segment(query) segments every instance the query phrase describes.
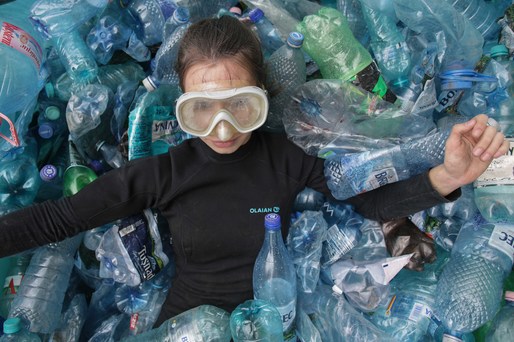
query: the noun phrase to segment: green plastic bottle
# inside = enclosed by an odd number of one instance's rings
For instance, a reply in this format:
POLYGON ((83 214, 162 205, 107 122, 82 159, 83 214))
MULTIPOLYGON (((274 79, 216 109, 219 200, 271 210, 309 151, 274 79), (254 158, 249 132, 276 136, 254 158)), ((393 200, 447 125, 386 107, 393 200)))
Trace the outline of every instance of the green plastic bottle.
POLYGON ((70 162, 69 167, 65 170, 63 178, 63 196, 70 196, 77 193, 79 191, 85 186, 97 178, 96 174, 93 170, 86 166, 84 160, 78 152, 73 142, 69 139, 69 154, 70 162))

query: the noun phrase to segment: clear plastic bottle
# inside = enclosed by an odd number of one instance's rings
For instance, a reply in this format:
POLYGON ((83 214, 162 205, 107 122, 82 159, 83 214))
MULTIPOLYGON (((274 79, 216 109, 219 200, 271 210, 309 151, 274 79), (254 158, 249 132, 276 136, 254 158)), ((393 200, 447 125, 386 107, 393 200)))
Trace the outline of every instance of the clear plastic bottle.
POLYGON ((494 5, 490 1, 488 2, 481 0, 445 0, 450 4, 461 14, 470 21, 473 26, 477 29, 486 40, 497 40, 500 29, 499 25, 497 22, 498 12, 494 5))
POLYGON ((58 243, 54 243, 38 248, 33 255, 17 294, 12 303, 11 309, 9 313, 9 317, 20 317, 29 327, 29 331, 45 334, 53 332, 60 325, 60 320, 61 312, 66 291, 73 268, 74 260, 74 256, 82 238, 82 234, 62 241, 58 243))
POLYGON ((357 41, 349 27, 346 19, 341 12, 332 8, 322 7, 316 14, 305 16, 297 28, 305 37, 303 48, 319 67, 322 76, 326 79, 340 79, 346 81, 351 81, 366 90, 375 93, 387 101, 394 103, 396 97, 388 88, 370 54, 364 46, 357 41))
POLYGON ((456 336, 474 331, 482 325, 493 318, 500 306, 503 283, 513 266, 512 243, 514 236, 514 226, 506 224, 494 224, 485 222, 480 216, 475 219, 468 221, 461 229, 452 250, 450 259, 443 271, 438 282, 436 290, 437 294, 433 311, 435 315, 450 333, 456 336))
POLYGON ((296 197, 293 206, 294 211, 302 212, 306 210, 316 211, 320 209, 326 201, 326 198, 324 194, 311 188, 307 187, 299 193, 296 197))
POLYGON ((4 283, 1 296, 0 297, 0 316, 6 318, 7 318, 12 302, 16 295, 26 270, 28 265, 30 261, 31 255, 30 253, 24 253, 14 256, 9 259, 9 264, 6 277, 4 283))
POLYGON ((284 339, 286 341, 296 341, 295 328, 295 321, 297 297, 296 280, 296 275, 294 266, 283 241, 281 229, 281 220, 279 214, 267 214, 264 221, 265 231, 265 235, 263 245, 256 259, 253 272, 253 284, 254 298, 268 301, 278 309, 282 318, 284 339))
POLYGON ((284 110, 291 100, 291 96, 297 88, 299 86, 306 82, 306 66, 303 53, 301 49, 303 42, 303 34, 296 32, 292 32, 289 36, 286 44, 276 50, 268 59, 268 78, 269 86, 267 87, 273 95, 270 100, 268 116, 263 128, 266 130, 274 132, 281 132, 285 129, 281 118, 284 110))
POLYGON ((20 319, 16 317, 17 318, 9 318, 3 323, 3 327, 4 335, 0 337, 0 342, 39 342, 41 341, 40 337, 36 334, 29 331, 24 328, 20 319))
POLYGON ((252 28, 259 38, 263 51, 265 58, 267 58, 274 52, 284 45, 284 42, 281 38, 280 32, 278 30, 267 18, 264 12, 259 8, 254 8, 248 12, 247 17, 253 24, 252 28))
POLYGON ((43 84, 43 79, 40 72, 44 61, 44 42, 41 36, 34 28, 28 18, 32 1, 28 0, 22 0, 2 4, 0 15, 0 54, 1 58, 0 65, 0 110, 2 122, 0 133, 6 137, 12 136, 11 142, 0 138, 0 152, 5 152, 14 147, 22 145, 23 138, 31 121, 34 102, 43 84), (17 131, 17 137, 11 134, 12 130, 17 131))
POLYGON ((238 3, 238 0, 211 0, 207 2, 200 0, 176 0, 177 5, 185 7, 189 10, 191 17, 191 21, 194 22, 206 18, 214 17, 222 8, 228 9, 234 6, 238 3))
POLYGON ((399 181, 424 172, 444 161, 445 144, 450 132, 449 128, 419 139, 413 139, 407 142, 393 147, 343 155, 335 155, 328 158, 325 162, 325 175, 327 179, 327 184, 335 198, 342 200, 349 198, 363 192, 369 191, 390 183, 399 181))
MULTIPOLYGON (((407 84, 411 68, 411 54, 404 37, 400 30, 396 24, 397 20, 396 16, 389 13, 383 8, 379 7, 377 1, 373 0, 360 0, 364 19, 367 25, 370 36, 370 47, 382 75, 387 82, 393 84, 407 84)), ((392 0, 388 2, 381 0, 379 3, 391 10, 393 4, 392 0)))
POLYGON ((506 303, 504 307, 498 312, 493 321, 492 325, 486 338, 487 342, 500 342, 507 341, 513 337, 514 331, 514 292, 510 291, 505 291, 505 299, 506 303))
POLYGON ((231 314, 230 319, 230 326, 232 337, 234 342, 249 342, 254 341, 283 342, 282 327, 282 317, 276 308, 267 301, 255 299, 257 300, 248 300, 238 305, 231 314))
POLYGON ((150 46, 162 42, 164 25, 167 19, 172 16, 176 8, 175 1, 169 0, 134 0, 136 1, 131 1, 128 7, 128 11, 132 17, 135 23, 133 28, 137 36, 146 46, 150 46))
POLYGON ((173 84, 178 85, 179 81, 178 76, 174 68, 176 63, 180 42, 185 34, 190 24, 190 19, 188 9, 179 6, 172 16, 166 23, 165 28, 165 36, 163 42, 159 48, 153 61, 154 65, 153 71, 151 75, 143 79, 143 84, 148 91, 153 91, 162 84, 173 84))
POLYGON ((361 4, 359 0, 337 0, 336 8, 345 16, 348 22, 349 27, 355 37, 363 46, 367 46, 369 42, 369 35, 367 26, 363 16, 361 4))
POLYGON ((183 341, 214 342, 229 342, 231 338, 230 325, 229 327, 230 315, 226 311, 211 305, 202 305, 197 307, 193 308, 165 321, 160 327, 151 330, 142 334, 124 339, 127 342, 167 341, 183 341))

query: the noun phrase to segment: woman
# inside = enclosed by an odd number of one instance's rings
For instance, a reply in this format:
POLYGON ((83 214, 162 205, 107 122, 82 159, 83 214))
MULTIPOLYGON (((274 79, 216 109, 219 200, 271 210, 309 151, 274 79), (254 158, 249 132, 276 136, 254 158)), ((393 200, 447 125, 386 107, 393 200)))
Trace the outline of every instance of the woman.
MULTIPOLYGON (((219 19, 207 19, 192 25, 183 39, 178 57, 177 68, 184 94, 177 102, 176 114, 182 129, 199 137, 189 140, 161 155, 135 160, 98 178, 74 196, 29 207, 0 218, 0 238, 3 242, 2 256, 73 236, 81 232, 139 212, 146 208, 157 208, 169 224, 176 263, 177 273, 158 322, 201 304, 211 304, 230 311, 243 301, 252 298, 252 273, 254 261, 262 244, 264 212, 278 212, 283 219, 283 235, 287 234, 290 211, 296 195, 307 186, 330 196, 323 174, 323 160, 307 155, 282 134, 271 134, 255 131, 266 120, 267 106, 264 64, 259 42, 250 30, 231 17, 224 16, 219 19)), ((492 127, 486 127, 487 116, 481 115, 466 123, 455 126, 447 143, 444 163, 423 174, 406 181, 391 184, 348 200, 363 215, 374 220, 385 221, 410 214, 458 197, 460 186, 470 183, 482 173, 493 158, 506 152, 505 138, 492 127)))

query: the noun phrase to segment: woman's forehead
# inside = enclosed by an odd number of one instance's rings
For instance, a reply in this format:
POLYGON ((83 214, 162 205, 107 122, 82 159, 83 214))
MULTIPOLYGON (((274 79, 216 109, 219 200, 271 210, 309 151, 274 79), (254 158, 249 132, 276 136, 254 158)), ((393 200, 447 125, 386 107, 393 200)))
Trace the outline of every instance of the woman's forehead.
POLYGON ((185 91, 197 91, 240 87, 252 85, 256 85, 256 82, 248 71, 237 63, 228 61, 215 62, 217 63, 208 62, 196 64, 192 66, 186 71, 183 84, 184 84, 185 91))

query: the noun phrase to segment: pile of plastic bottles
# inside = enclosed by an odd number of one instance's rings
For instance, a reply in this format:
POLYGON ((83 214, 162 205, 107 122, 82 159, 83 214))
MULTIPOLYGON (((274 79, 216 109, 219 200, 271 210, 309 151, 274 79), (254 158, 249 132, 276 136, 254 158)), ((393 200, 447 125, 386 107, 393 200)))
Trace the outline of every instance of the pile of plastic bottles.
POLYGON ((174 67, 181 39, 189 25, 205 17, 233 16, 251 28, 258 35, 268 67, 269 116, 262 130, 284 133, 307 153, 323 158, 329 187, 339 202, 331 202, 310 188, 298 194, 286 245, 272 237, 275 222, 266 221, 266 239, 281 257, 274 261, 297 272, 284 272, 281 285, 265 289, 258 258, 254 275, 255 299, 242 303, 231 314, 210 305, 194 308, 153 329, 171 282, 175 268, 167 228, 151 210, 91 230, 79 236, 0 260, 0 280, 4 280, 0 300, 0 341, 142 341, 175 340, 187 335, 197 341, 294 341, 508 341, 514 332, 514 156, 514 6, 511 0, 119 0, 17 0, 0 3, 0 215, 43 201, 72 195, 103 173, 121 166, 128 160, 162 153, 192 136, 181 131, 173 112, 175 100, 182 94, 174 67), (342 200, 424 172, 443 161, 445 141, 453 125, 483 112, 496 120, 511 145, 508 154, 495 160, 473 185, 465 186, 459 199, 386 224, 365 220, 342 200))

